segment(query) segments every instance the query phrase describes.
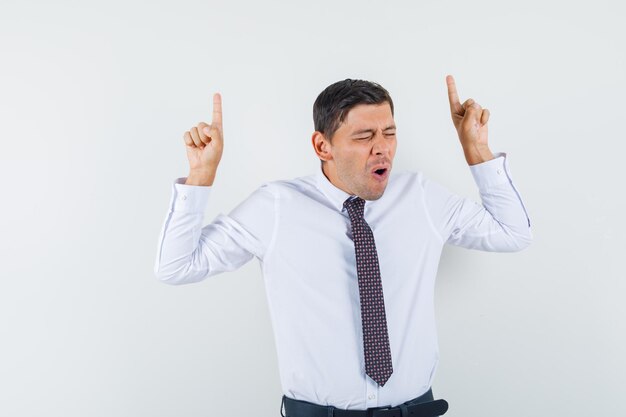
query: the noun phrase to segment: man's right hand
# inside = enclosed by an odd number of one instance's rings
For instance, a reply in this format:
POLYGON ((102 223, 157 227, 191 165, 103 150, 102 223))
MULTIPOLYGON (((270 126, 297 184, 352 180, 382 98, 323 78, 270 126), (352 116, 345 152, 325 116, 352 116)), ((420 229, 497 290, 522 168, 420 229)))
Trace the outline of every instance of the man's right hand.
POLYGON ((202 122, 192 128, 184 134, 184 140, 186 145, 187 155, 190 166, 190 173, 185 183, 191 185, 200 185, 209 186, 213 184, 215 174, 221 158, 223 149, 223 136, 221 95, 218 92, 213 95, 213 107, 212 122, 210 125, 206 123, 202 122))

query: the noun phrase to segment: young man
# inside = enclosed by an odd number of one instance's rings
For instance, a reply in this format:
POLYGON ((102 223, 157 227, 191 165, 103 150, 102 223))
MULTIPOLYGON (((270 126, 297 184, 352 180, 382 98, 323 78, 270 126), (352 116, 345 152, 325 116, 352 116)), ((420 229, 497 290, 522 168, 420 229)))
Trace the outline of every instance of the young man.
POLYGON ((440 415, 448 409, 445 401, 434 402, 431 387, 438 362, 438 350, 433 305, 435 278, 444 243, 486 251, 519 251, 530 244, 532 236, 526 210, 510 176, 505 153, 493 154, 488 147, 487 130, 489 112, 470 99, 460 104, 453 77, 446 76, 451 114, 470 170, 481 194, 482 205, 456 195, 419 172, 397 172, 392 169, 397 143, 393 102, 387 90, 373 82, 348 79, 332 84, 319 94, 313 106, 314 131, 311 142, 322 167, 313 175, 263 184, 227 215, 220 214, 209 225, 201 226, 223 148, 221 95, 214 95, 212 124, 201 123, 183 134, 191 171, 173 183, 171 204, 159 240, 154 274, 166 284, 193 283, 222 272, 235 270, 256 256, 261 263, 277 351, 284 406, 289 417, 304 417, 322 415, 440 415))

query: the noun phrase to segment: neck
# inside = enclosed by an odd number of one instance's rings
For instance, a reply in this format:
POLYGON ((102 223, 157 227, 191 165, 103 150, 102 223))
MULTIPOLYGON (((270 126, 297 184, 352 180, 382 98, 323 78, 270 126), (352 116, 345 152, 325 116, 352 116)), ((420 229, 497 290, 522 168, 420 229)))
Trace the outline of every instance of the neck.
POLYGON ((349 194, 354 195, 354 193, 347 189, 347 188, 339 179, 336 172, 336 168, 331 162, 327 162, 322 165, 322 171, 326 178, 336 187, 349 194))

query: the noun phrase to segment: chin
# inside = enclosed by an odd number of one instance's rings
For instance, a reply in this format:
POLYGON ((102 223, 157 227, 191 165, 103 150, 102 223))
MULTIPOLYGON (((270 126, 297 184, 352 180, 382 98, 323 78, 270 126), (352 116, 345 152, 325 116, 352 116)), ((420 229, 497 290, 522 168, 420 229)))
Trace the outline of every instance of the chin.
POLYGON ((384 192, 384 191, 382 192, 381 193, 377 195, 373 198, 370 200, 377 200, 381 198, 383 196, 384 192))
POLYGON ((386 186, 383 190, 378 193, 369 193, 365 194, 365 197, 362 197, 363 199, 368 200, 376 200, 380 199, 383 196, 386 186))

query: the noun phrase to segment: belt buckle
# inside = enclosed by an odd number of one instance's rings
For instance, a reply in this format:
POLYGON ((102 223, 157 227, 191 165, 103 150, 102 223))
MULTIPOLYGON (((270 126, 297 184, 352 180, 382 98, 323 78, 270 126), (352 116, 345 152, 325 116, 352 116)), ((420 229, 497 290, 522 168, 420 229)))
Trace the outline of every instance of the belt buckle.
POLYGON ((377 413, 380 411, 385 411, 390 410, 395 407, 393 407, 389 405, 388 406, 373 408, 375 409, 368 409, 367 412, 367 417, 378 417, 382 415, 384 415, 384 413, 377 413))

